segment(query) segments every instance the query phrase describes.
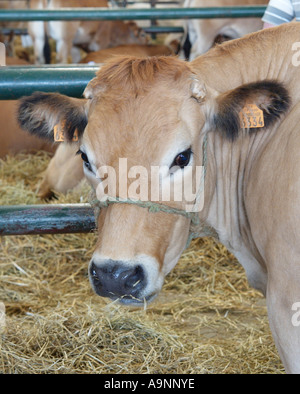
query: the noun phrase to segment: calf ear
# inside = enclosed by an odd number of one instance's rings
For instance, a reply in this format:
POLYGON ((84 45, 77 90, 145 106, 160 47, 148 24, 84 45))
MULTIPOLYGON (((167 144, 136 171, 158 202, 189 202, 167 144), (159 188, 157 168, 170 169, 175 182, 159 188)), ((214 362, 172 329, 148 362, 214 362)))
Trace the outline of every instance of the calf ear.
POLYGON ((87 124, 87 116, 85 110, 85 104, 87 100, 71 98, 57 93, 50 93, 36 92, 30 96, 21 98, 19 101, 18 114, 18 121, 21 128, 39 137, 54 141, 54 131, 55 125, 63 134, 64 140, 71 142, 77 129, 77 137, 80 138, 87 124))
MULTIPOLYGON (((290 102, 289 94, 285 87, 280 82, 269 80, 257 82, 243 85, 235 89, 225 93, 217 97, 217 103, 215 112, 213 116, 213 125, 215 129, 223 134, 224 136, 233 141, 239 134, 241 130, 245 129, 250 132, 271 126, 288 110, 290 102), (249 104, 257 107, 262 111, 263 119, 262 126, 257 125, 253 122, 246 122, 246 124, 242 124, 241 117, 243 111, 249 104)), ((250 111, 250 117, 255 120, 250 111)))

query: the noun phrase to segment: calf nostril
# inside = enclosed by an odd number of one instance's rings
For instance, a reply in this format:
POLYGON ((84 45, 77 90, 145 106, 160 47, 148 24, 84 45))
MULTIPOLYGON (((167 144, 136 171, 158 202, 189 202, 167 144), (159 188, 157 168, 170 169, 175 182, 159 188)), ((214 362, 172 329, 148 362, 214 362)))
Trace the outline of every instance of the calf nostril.
POLYGON ((128 273, 127 279, 125 280, 124 285, 125 289, 135 291, 135 292, 140 288, 144 278, 144 272, 141 266, 138 266, 133 269, 135 270, 131 270, 128 273))
POLYGON ((118 262, 110 261, 108 264, 97 266, 93 261, 90 266, 90 277, 94 288, 97 294, 104 296, 110 297, 114 296, 119 297, 125 297, 129 296, 138 297, 146 284, 146 277, 142 266, 139 265, 132 267, 118 262))
POLYGON ((92 263, 90 268, 90 272, 93 279, 94 280, 99 280, 99 277, 98 276, 96 267, 94 263, 92 263))

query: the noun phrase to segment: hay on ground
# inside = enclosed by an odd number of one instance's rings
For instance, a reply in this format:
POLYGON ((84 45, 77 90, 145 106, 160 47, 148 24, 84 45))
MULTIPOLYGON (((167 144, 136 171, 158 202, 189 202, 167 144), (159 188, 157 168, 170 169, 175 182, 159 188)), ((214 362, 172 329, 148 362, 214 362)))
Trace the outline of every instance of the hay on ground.
MULTIPOLYGON (((95 234, 69 234, 63 235, 0 237, 0 302, 4 303, 6 310, 5 328, 0 336, 0 373, 173 373, 282 373, 283 369, 273 342, 269 327, 264 299, 260 294, 249 287, 243 270, 231 254, 221 245, 208 238, 194 241, 189 249, 185 251, 179 263, 166 279, 163 289, 157 300, 143 309, 128 308, 99 297, 92 292, 87 275, 88 262, 91 256, 96 238, 95 234)), ((20 155, 0 162, 1 204, 34 204, 43 202, 36 197, 37 184, 40 180, 40 173, 46 168, 49 158, 46 154, 20 155)), ((76 191, 60 197, 54 203, 78 202, 87 199, 89 187, 84 183, 76 191)))

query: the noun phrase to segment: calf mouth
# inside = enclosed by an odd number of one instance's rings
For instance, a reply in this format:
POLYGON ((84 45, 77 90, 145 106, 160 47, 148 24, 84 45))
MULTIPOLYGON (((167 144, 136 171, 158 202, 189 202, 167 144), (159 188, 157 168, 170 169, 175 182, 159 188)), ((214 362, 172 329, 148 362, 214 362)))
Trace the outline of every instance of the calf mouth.
POLYGON ((135 297, 131 295, 118 296, 111 294, 108 298, 113 302, 114 302, 127 306, 133 306, 140 307, 144 306, 144 307, 149 303, 150 303, 156 298, 158 294, 157 293, 153 293, 149 295, 140 299, 135 297))

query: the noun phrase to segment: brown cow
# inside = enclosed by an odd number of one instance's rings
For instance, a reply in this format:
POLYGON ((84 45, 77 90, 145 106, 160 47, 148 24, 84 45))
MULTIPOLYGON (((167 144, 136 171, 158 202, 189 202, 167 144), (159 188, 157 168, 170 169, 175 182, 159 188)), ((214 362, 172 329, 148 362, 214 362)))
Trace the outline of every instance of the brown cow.
POLYGON ((299 318, 300 296, 300 167, 299 163, 300 137, 299 129, 300 111, 300 95, 298 86, 300 81, 299 50, 296 45, 300 36, 300 23, 292 23, 265 30, 220 45, 190 63, 186 63, 174 57, 148 58, 121 57, 108 63, 88 85, 85 91, 86 102, 54 94, 37 93, 20 102, 19 119, 22 127, 52 140, 54 124, 62 124, 67 139, 71 140, 76 128, 81 139, 80 148, 85 174, 97 193, 97 197, 107 201, 97 204, 101 209, 98 219, 99 237, 89 267, 90 281, 97 294, 119 300, 126 304, 143 304, 144 300, 151 301, 160 291, 166 274, 174 267, 186 245, 190 230, 196 231, 198 236, 212 234, 236 256, 245 269, 250 284, 265 293, 270 324, 277 348, 287 372, 300 373, 300 323, 299 318), (188 194, 169 194, 170 199, 163 198, 165 190, 177 191, 197 185, 197 181, 201 181, 193 198, 188 194), (149 191, 141 197, 146 185, 149 191), (197 174, 197 170, 203 166, 205 170, 197 174), (156 177, 151 176, 155 169, 156 177))
MULTIPOLYGON (((16 118, 17 112, 18 102, 14 100, 2 100, 0 108, 0 138, 1 142, 0 147, 0 157, 2 158, 8 155, 13 155, 22 152, 26 152, 30 153, 42 150, 50 152, 54 152, 56 148, 53 143, 44 140, 36 136, 32 136, 20 128, 16 118)), ((15 65, 28 65, 28 63, 24 60, 16 58, 6 57, 6 66, 15 65)))
POLYGON ((96 31, 93 35, 91 33, 90 37, 86 42, 88 45, 88 51, 97 51, 108 48, 116 47, 122 45, 129 45, 136 44, 143 45, 147 44, 148 40, 146 33, 133 21, 126 22, 120 21, 100 21, 96 31))
POLYGON ((50 152, 54 152, 56 150, 56 146, 48 141, 46 141, 36 136, 31 135, 25 132, 20 127, 17 121, 17 109, 18 105, 17 101, 6 101, 2 100, 0 110, 0 125, 0 138, 1 142, 0 147, 0 157, 2 158, 8 155, 14 155, 21 152, 33 153, 41 150, 50 152))
MULTIPOLYGON (((27 0, 22 0, 18 1, 14 0, 1 0, 0 3, 0 9, 22 9, 27 8, 27 0)), ((26 24, 25 22, 6 22, 2 21, 1 23, 0 21, 0 27, 3 28, 23 28, 27 25, 26 24)), ((37 1, 35 0, 30 0, 33 1, 37 1)))
POLYGON ((167 56, 174 55, 172 49, 167 46, 163 45, 150 45, 152 44, 144 45, 137 45, 121 45, 113 48, 109 48, 101 50, 96 52, 92 52, 85 57, 80 63, 88 63, 92 62, 97 63, 104 63, 112 57, 118 55, 127 55, 129 54, 133 56, 143 57, 152 56, 167 56))

